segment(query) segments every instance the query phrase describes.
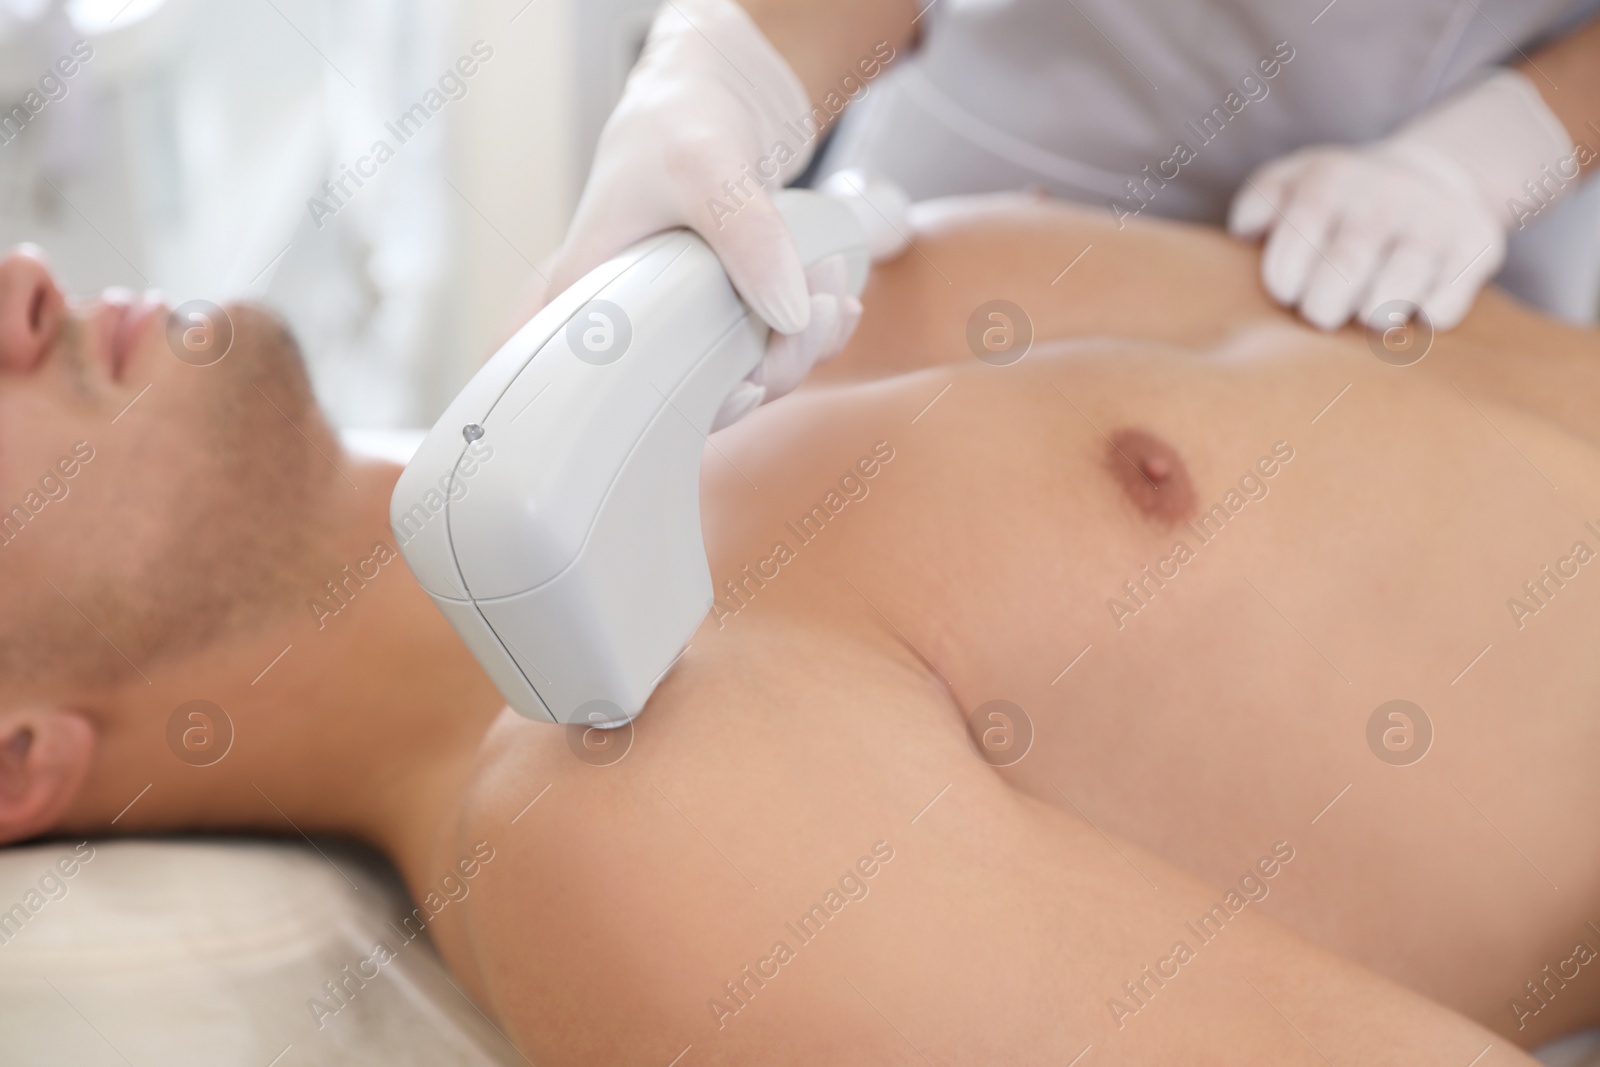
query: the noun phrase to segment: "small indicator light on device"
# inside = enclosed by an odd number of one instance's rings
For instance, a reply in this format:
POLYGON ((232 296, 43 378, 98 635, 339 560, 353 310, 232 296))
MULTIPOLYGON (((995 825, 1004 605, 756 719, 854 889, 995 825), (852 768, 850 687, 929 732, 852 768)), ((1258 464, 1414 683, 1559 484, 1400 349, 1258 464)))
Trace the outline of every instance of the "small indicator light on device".
POLYGON ((470 443, 476 441, 484 436, 484 430, 481 425, 475 424, 468 424, 462 430, 465 440, 470 443))

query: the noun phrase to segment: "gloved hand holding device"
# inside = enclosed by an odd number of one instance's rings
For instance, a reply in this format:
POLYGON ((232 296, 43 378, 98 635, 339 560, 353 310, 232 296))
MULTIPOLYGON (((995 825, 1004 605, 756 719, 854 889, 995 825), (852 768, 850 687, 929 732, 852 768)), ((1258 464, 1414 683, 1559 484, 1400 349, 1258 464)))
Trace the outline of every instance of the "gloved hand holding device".
POLYGON ((1312 324, 1331 331, 1355 314, 1368 323, 1379 305, 1398 300, 1418 306, 1437 328, 1450 329, 1465 316, 1482 285, 1497 272, 1505 257, 1508 231, 1523 222, 1511 201, 1538 203, 1523 186, 1529 180, 1542 185, 1546 203, 1557 184, 1545 178, 1545 166, 1570 182, 1576 171, 1573 139, 1526 75, 1506 69, 1424 113, 1385 140, 1364 147, 1320 146, 1300 150, 1259 168, 1237 192, 1230 211, 1229 229, 1240 236, 1268 235, 1262 263, 1263 284, 1276 301, 1299 309, 1312 324))
POLYGON ((861 303, 845 290, 843 264, 817 264, 808 274, 770 193, 805 169, 813 148, 784 125, 803 127, 811 107, 801 80, 735 0, 674 0, 662 6, 619 104, 601 132, 592 171, 567 238, 555 259, 544 298, 559 295, 594 267, 646 236, 681 225, 698 232, 716 254, 739 295, 774 331, 764 363, 728 398, 713 427, 719 428, 797 386, 815 363, 842 350, 860 317, 861 303))

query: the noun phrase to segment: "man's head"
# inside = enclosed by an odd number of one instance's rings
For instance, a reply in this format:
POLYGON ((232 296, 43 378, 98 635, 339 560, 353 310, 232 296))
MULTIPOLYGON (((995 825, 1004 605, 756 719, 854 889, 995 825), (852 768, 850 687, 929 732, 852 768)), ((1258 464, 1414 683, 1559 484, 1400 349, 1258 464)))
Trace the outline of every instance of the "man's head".
POLYGON ((18 826, 47 826, 77 788, 93 746, 93 722, 82 714, 100 697, 145 677, 161 664, 203 653, 206 647, 282 614, 319 561, 322 506, 340 479, 332 435, 315 407, 297 347, 278 319, 253 306, 229 307, 233 342, 217 362, 178 358, 168 338, 168 312, 157 300, 113 292, 83 303, 68 301, 35 251, 23 249, 0 258, 0 839, 16 836, 18 826))

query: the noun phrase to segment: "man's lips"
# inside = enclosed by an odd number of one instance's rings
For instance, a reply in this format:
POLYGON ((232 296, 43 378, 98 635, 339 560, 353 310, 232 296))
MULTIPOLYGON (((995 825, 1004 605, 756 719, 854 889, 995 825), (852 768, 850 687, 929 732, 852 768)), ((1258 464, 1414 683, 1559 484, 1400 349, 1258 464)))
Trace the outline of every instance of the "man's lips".
POLYGON ((110 379, 115 382, 120 382, 137 353, 148 331, 164 309, 160 299, 152 292, 136 298, 124 292, 112 292, 105 295, 104 325, 101 331, 101 342, 97 347, 97 354, 110 379))

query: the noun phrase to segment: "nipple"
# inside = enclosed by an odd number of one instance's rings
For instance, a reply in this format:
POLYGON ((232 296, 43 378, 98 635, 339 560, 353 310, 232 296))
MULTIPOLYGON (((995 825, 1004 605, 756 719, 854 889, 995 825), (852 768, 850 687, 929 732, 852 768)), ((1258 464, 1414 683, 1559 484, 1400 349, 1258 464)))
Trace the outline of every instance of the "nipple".
POLYGON ((1111 434, 1106 456, 1107 466, 1127 495, 1143 515, 1165 527, 1176 526, 1192 516, 1195 510, 1196 494, 1182 459, 1172 446, 1149 432, 1133 428, 1124 428, 1111 434))

